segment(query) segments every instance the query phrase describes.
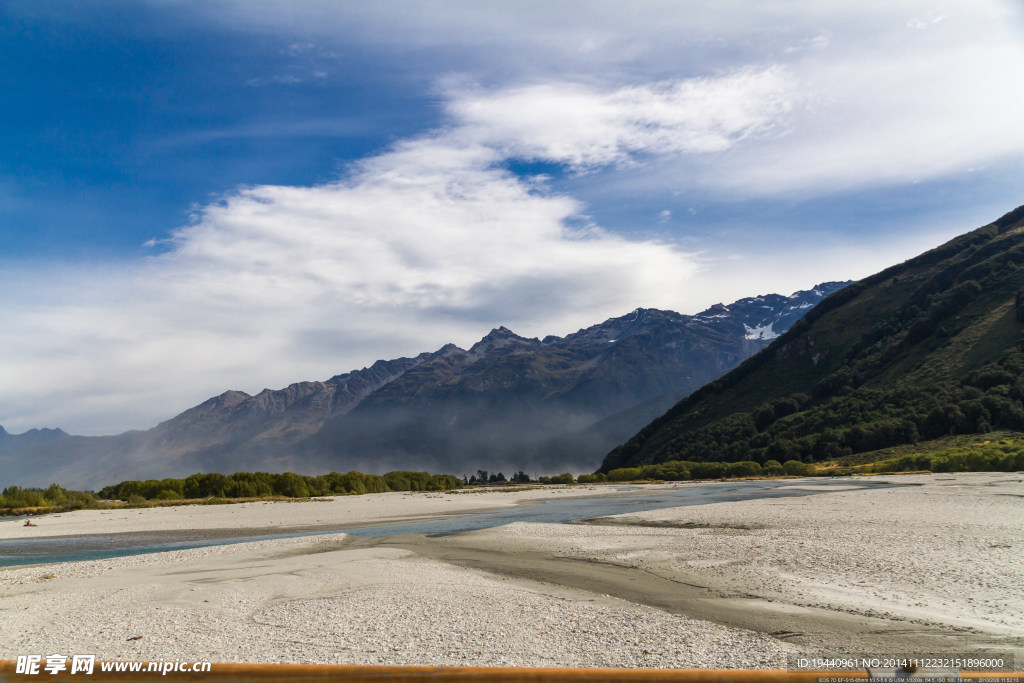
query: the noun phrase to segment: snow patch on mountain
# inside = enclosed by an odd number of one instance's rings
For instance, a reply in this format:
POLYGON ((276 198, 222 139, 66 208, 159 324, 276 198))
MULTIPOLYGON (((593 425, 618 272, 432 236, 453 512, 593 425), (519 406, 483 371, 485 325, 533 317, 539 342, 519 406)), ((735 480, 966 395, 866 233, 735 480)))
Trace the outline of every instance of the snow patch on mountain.
POLYGON ((780 335, 773 331, 773 323, 769 323, 757 326, 752 328, 744 323, 745 332, 746 330, 745 338, 749 340, 771 340, 776 338, 780 335))

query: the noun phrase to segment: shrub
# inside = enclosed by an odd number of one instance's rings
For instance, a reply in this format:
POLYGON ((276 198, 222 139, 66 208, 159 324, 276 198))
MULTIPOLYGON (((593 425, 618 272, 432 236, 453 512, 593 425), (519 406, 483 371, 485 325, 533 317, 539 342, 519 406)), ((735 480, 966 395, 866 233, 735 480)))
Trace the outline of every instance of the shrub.
POLYGON ((643 475, 640 468, 616 468, 607 473, 607 481, 613 482, 624 481, 635 481, 641 479, 643 475))
POLYGON ((53 482, 42 495, 45 501, 52 505, 61 506, 67 502, 67 491, 53 482))
POLYGON ((751 461, 740 461, 726 464, 724 470, 724 476, 731 478, 755 476, 762 474, 762 468, 758 463, 751 461))
POLYGON ((787 475, 796 476, 808 476, 812 474, 814 470, 813 466, 796 460, 788 460, 783 465, 783 469, 787 475))
POLYGON ((10 486, 4 490, 3 494, 0 498, 0 506, 13 508, 24 507, 43 507, 47 504, 41 492, 33 489, 23 489, 17 486, 10 486))
POLYGON ((651 474, 651 478, 667 481, 678 481, 690 479, 691 475, 690 471, 678 461, 671 461, 659 466, 655 466, 651 474))
POLYGON ((690 467, 693 479, 716 479, 722 477, 724 468, 724 464, 720 462, 704 462, 700 463, 695 463, 690 467))
POLYGON ((283 496, 301 498, 308 497, 310 492, 306 482, 303 477, 292 472, 286 472, 278 476, 279 477, 275 487, 276 492, 283 496))

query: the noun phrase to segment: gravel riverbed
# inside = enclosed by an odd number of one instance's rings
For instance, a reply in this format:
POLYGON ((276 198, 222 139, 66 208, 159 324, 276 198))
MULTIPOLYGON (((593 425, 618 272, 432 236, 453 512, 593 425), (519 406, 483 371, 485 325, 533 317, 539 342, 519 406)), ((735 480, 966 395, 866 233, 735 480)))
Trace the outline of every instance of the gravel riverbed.
POLYGON ((342 534, 310 538, 274 540, 103 560, 12 569, 0 572, 2 623, 0 627, 0 658, 30 653, 95 654, 104 659, 361 664, 700 668, 705 667, 779 668, 794 648, 767 636, 682 617, 609 597, 528 581, 513 581, 416 557, 409 553, 388 548, 344 549, 342 534))
MULTIPOLYGON (((865 488, 850 480, 814 484, 815 495, 667 508, 570 524, 519 523, 442 538, 356 539, 340 533, 243 543, 92 561, 0 569, 0 659, 27 654, 94 654, 103 659, 426 665, 720 668, 784 668, 791 654, 849 649, 855 637, 878 653, 934 644, 957 655, 1008 651, 1024 663, 1024 477, 1017 473, 894 476, 899 488, 865 488), (775 619, 797 625, 781 631, 775 619)), ((4 531, 49 535, 191 528, 258 528, 334 522, 349 515, 366 522, 542 499, 544 490, 459 496, 383 494, 332 501, 119 511, 120 516, 72 513, 40 519, 40 528, 5 527, 4 531)), ((550 491, 552 497, 594 494, 590 486, 550 491)))

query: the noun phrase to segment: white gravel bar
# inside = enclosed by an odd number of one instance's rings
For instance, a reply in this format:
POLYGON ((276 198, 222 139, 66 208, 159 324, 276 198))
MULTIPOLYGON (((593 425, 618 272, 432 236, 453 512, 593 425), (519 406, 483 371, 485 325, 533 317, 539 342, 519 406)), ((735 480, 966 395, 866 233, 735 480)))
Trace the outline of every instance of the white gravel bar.
POLYGON ((732 592, 752 594, 786 604, 1008 635, 1024 635, 1024 476, 1020 473, 959 473, 879 478, 914 487, 850 491, 840 483, 833 494, 755 500, 663 509, 604 518, 610 525, 515 524, 475 533, 499 543, 515 543, 569 557, 614 564, 732 592))
POLYGON ((779 668, 793 648, 767 636, 694 620, 612 598, 529 581, 514 581, 417 557, 407 551, 385 548, 339 549, 344 533, 306 538, 282 539, 75 563, 65 563, 0 571, 0 659, 30 653, 96 654, 102 659, 412 665, 779 668))

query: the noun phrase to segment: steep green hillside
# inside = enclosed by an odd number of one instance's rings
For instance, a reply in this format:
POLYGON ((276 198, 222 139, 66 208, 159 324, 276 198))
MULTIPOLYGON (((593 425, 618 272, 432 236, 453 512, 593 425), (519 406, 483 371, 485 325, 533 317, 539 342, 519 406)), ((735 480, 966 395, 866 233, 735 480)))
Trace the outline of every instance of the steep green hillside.
POLYGON ((994 428, 1024 429, 1024 345, 1024 206, 994 222, 917 257, 854 284, 828 297, 772 344, 728 374, 695 392, 606 456, 600 470, 677 460, 706 461, 822 460, 955 434, 982 433, 994 428))

